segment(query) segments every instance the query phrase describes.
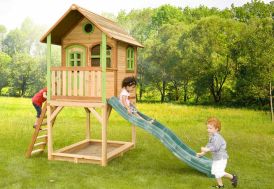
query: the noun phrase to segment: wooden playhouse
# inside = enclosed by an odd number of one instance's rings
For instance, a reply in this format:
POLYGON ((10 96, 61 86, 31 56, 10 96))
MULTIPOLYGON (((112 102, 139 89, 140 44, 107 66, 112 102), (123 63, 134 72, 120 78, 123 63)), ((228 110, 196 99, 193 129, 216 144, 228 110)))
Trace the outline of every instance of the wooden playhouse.
MULTIPOLYGON (((60 160, 76 162, 94 163, 106 166, 108 161, 122 154, 134 146, 136 137, 135 126, 132 126, 132 141, 113 141, 107 140, 107 132, 108 118, 112 109, 107 103, 108 98, 119 95, 123 78, 129 76, 136 76, 137 72, 137 47, 144 47, 114 22, 78 6, 73 4, 68 10, 50 29, 41 39, 41 42, 47 43, 47 86, 48 90, 47 105, 43 110, 39 122, 41 125, 45 114, 47 114, 47 129, 36 129, 27 153, 28 158, 34 153, 44 151, 46 144, 48 147, 48 160, 60 160), (81 107, 85 110, 86 116, 86 137, 84 140, 58 150, 54 150, 53 143, 53 124, 58 114, 63 108, 68 106, 73 107, 81 107), (102 126, 101 140, 91 140, 90 114, 99 121, 102 126), (61 46, 61 66, 52 66, 51 57, 51 46, 52 44, 61 46), (48 134, 38 135, 43 131, 48 134), (102 109, 99 114, 97 109, 102 109)), ((132 100, 135 101, 135 92, 131 96, 132 100)))

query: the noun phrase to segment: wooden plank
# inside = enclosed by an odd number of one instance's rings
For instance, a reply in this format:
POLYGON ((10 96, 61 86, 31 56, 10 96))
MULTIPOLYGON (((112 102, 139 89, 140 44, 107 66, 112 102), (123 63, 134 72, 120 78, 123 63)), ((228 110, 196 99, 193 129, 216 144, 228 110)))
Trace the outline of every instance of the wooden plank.
MULTIPOLYGON (((92 67, 88 66, 80 67, 79 66, 71 67, 62 66, 60 67, 51 67, 51 69, 49 70, 54 71, 102 71, 100 67, 92 67)), ((106 71, 109 72, 117 71, 117 68, 106 68, 106 71)))
POLYGON ((85 71, 85 96, 92 96, 90 95, 91 91, 90 93, 91 87, 90 72, 89 71, 85 71))
POLYGON ((78 83, 77 71, 74 71, 73 78, 74 82, 73 80, 73 96, 78 96, 78 87, 77 83, 78 83))
POLYGON ((51 77, 52 87, 51 86, 52 90, 52 94, 50 95, 55 96, 56 96, 56 89, 55 91, 56 87, 56 83, 55 79, 56 71, 52 71, 51 77))
POLYGON ((107 164, 107 105, 104 105, 102 109, 102 151, 101 164, 102 166, 106 166, 107 164))
POLYGON ((86 101, 97 102, 101 102, 101 97, 92 97, 76 96, 55 96, 51 98, 53 99, 51 100, 55 100, 68 101, 68 100, 75 101, 81 101, 85 102, 86 101))
POLYGON ((57 71, 57 96, 60 96, 61 94, 61 90, 62 86, 61 85, 61 71, 57 71))
POLYGON ((83 96, 84 94, 84 86, 83 88, 84 81, 84 77, 83 79, 84 75, 84 73, 85 72, 81 71, 79 73, 79 96, 83 96))
POLYGON ((86 114, 86 139, 90 140, 91 136, 89 135, 91 135, 90 130, 90 110, 87 108, 85 108, 86 114))
POLYGON ((132 148, 134 145, 133 143, 129 143, 122 145, 123 146, 116 148, 118 149, 115 149, 107 154, 107 159, 109 160, 121 155, 132 148))
POLYGON ((86 159, 79 158, 73 157, 65 157, 57 156, 53 156, 53 159, 51 160, 66 161, 76 163, 86 163, 95 164, 99 164, 100 166, 101 162, 100 160, 86 159))
POLYGON ((101 159, 100 157, 94 156, 81 155, 77 154, 65 153, 53 153, 54 156, 65 157, 80 158, 94 160, 100 161, 101 159))
POLYGON ((47 107, 47 124, 48 134, 47 132, 48 136, 47 138, 48 142, 48 159, 51 160, 52 158, 53 147, 52 134, 52 122, 50 121, 51 111, 52 113, 52 108, 49 104, 47 107))
POLYGON ((102 84, 101 86, 102 80, 102 72, 97 72, 97 96, 102 96, 102 84))
POLYGON ((68 96, 72 96, 72 87, 71 89, 72 81, 72 72, 70 71, 68 71, 68 96))
POLYGON ((50 120, 51 121, 54 119, 63 108, 63 106, 58 106, 51 115, 50 120))
POLYGON ((66 80, 67 76, 66 71, 62 71, 62 96, 66 96, 67 94, 67 81, 66 80))
POLYGON ((41 149, 38 149, 33 151, 32 150, 31 155, 33 155, 37 153, 43 152, 45 150, 41 149))
POLYGON ((79 101, 81 102, 65 101, 57 101, 51 100, 50 103, 50 105, 57 106, 65 106, 80 107, 102 107, 103 105, 102 103, 90 102, 83 102, 79 101))
POLYGON ((102 118, 99 114, 94 108, 90 107, 88 107, 88 108, 92 114, 96 117, 98 121, 102 124, 103 122, 102 118))
POLYGON ((90 96, 94 97, 98 96, 96 95, 97 93, 97 89, 96 91, 97 88, 95 87, 97 87, 95 71, 91 71, 91 83, 90 81, 91 87, 91 91, 90 96))
POLYGON ((41 146, 42 145, 46 145, 46 142, 42 142, 34 144, 34 147, 41 146))
POLYGON ((76 147, 86 144, 90 142, 91 141, 86 139, 81 141, 80 141, 69 146, 67 146, 61 149, 55 151, 55 153, 61 153, 75 148, 76 147))

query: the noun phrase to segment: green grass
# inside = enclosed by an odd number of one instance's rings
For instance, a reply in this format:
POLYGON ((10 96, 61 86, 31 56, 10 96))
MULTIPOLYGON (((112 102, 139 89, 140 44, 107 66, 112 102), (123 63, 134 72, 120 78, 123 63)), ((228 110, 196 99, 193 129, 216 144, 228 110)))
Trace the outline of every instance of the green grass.
MULTIPOLYGON (((113 160, 105 167, 89 164, 79 164, 57 161, 47 161, 47 153, 27 159, 23 156, 30 142, 33 131, 32 127, 35 117, 35 112, 30 99, 18 98, 8 98, 0 97, 0 188, 32 188, 58 188, 63 189, 71 188, 120 189, 134 188, 139 189, 160 189, 175 188, 185 189, 192 188, 207 189, 216 182, 191 168, 171 154, 157 139, 137 127, 137 144, 136 148, 113 160)), ((138 108, 144 113, 155 118, 173 131, 187 144, 197 151, 207 143, 207 136, 205 122, 209 116, 217 116, 222 122, 223 127, 221 132, 228 144, 228 152, 230 157, 226 171, 239 174, 239 188, 252 189, 269 189, 274 187, 273 156, 273 141, 274 137, 273 132, 274 125, 270 121, 269 114, 262 111, 255 111, 243 109, 217 108, 198 106, 188 106, 165 104, 138 104, 138 108)), ((85 135, 85 111, 81 108, 65 108, 57 118, 54 131, 54 148, 58 149, 84 139, 85 135)), ((107 138, 115 140, 130 140, 131 131, 130 124, 121 118, 116 112, 112 112, 110 119, 107 138)), ((97 121, 92 118, 92 138, 100 138, 100 127, 97 121)), ((231 188, 229 181, 223 180, 227 188, 231 188)))

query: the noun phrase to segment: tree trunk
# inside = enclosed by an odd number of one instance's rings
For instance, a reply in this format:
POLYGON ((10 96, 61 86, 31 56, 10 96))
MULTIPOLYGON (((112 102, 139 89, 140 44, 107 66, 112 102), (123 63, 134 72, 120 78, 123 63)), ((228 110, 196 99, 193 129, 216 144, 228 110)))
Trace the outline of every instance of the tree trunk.
POLYGON ((273 109, 272 96, 272 85, 270 80, 269 85, 270 88, 269 89, 270 94, 269 92, 270 96, 270 103, 271 115, 271 119, 273 123, 274 121, 273 113, 273 109))
POLYGON ((139 97, 139 101, 143 100, 142 99, 143 89, 142 87, 143 87, 141 83, 140 84, 139 97))
POLYGON ((183 86, 184 92, 184 102, 187 102, 188 88, 188 81, 184 81, 183 84, 184 82, 183 86))
POLYGON ((161 99, 161 103, 165 102, 164 101, 165 95, 166 85, 166 81, 162 81, 162 88, 161 99))

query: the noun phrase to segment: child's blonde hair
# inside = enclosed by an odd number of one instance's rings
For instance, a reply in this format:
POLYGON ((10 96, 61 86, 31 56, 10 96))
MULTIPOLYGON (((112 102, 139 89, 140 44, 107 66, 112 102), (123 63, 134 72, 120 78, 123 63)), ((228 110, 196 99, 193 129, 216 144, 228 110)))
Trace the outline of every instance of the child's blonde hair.
POLYGON ((207 124, 213 125, 216 130, 217 128, 219 132, 221 129, 221 122, 215 117, 210 117, 209 119, 208 117, 207 124))

